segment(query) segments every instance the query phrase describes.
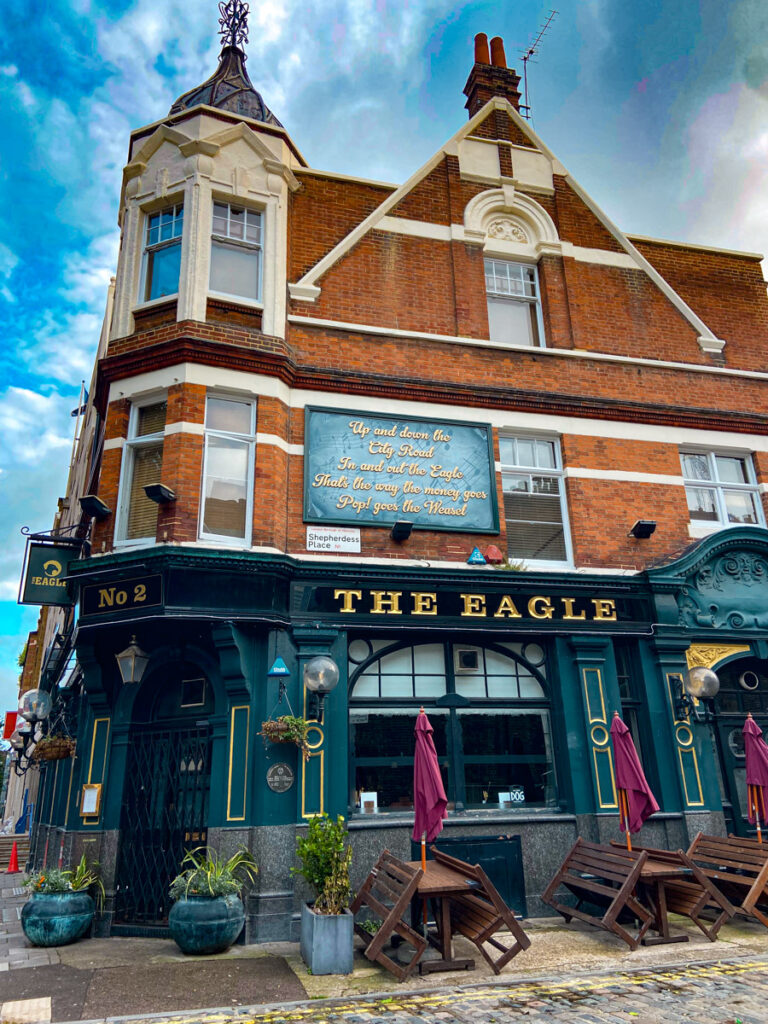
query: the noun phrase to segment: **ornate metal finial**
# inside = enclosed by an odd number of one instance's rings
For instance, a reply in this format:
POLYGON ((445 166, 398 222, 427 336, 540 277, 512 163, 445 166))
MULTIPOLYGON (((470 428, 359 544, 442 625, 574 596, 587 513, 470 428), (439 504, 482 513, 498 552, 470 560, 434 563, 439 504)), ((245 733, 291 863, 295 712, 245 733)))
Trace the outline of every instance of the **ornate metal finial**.
POLYGON ((220 14, 219 23, 221 27, 219 33, 222 39, 222 47, 232 47, 242 51, 248 40, 247 20, 249 12, 249 5, 241 0, 221 0, 218 5, 220 14))

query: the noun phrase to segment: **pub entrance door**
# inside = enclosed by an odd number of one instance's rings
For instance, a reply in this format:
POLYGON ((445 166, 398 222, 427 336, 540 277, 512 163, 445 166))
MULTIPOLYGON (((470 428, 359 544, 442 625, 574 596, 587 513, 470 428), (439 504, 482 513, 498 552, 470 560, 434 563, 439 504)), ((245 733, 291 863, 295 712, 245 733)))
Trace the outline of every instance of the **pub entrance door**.
POLYGON ((122 805, 120 844, 116 876, 116 895, 113 934, 151 935, 164 934, 171 905, 168 889, 170 881, 179 873, 181 862, 187 850, 206 845, 211 769, 211 730, 206 714, 205 679, 182 679, 175 684, 164 681, 167 689, 155 703, 150 722, 138 722, 131 730, 122 805), (177 697, 189 696, 191 681, 195 684, 196 702, 186 707, 177 697), (168 710, 176 710, 173 720, 166 720, 168 710))
POLYGON ((762 731, 768 733, 768 662, 748 656, 716 669, 721 685, 715 702, 716 716, 713 725, 713 734, 720 771, 726 830, 742 836, 755 836, 756 827, 750 824, 747 817, 747 795, 744 741, 742 732, 746 717, 750 712, 762 731))

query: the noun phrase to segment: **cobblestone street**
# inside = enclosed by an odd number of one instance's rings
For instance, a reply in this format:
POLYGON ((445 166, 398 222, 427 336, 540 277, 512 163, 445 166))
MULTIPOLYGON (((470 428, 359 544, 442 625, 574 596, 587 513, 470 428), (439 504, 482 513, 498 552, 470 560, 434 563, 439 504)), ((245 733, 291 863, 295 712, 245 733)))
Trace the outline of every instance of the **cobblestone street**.
POLYGON ((336 1001, 322 1006, 300 1003, 259 1012, 175 1018, 176 1023, 202 1021, 206 1024, 231 1024, 253 1021, 257 1024, 344 1024, 446 1024, 450 1022, 498 1024, 509 1022, 568 1022, 572 1024, 609 1024, 634 1021, 640 1024, 678 1024, 683 1021, 698 1024, 764 1024, 768 1016, 768 959, 747 960, 631 972, 605 973, 559 981, 529 981, 513 984, 506 981, 474 987, 466 986, 407 996, 393 995, 371 999, 336 1001))

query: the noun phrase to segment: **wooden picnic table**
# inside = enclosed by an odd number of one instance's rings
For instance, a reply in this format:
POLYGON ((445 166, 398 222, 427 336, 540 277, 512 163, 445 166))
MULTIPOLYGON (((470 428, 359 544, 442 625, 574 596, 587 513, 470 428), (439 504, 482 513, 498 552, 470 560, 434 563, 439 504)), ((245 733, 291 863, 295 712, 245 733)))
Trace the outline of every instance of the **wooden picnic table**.
MULTIPOLYGON (((475 970, 475 960, 471 958, 455 958, 453 948, 453 936, 451 924, 451 915, 450 896, 468 893, 478 888, 477 884, 449 866, 431 859, 426 861, 426 867, 416 889, 418 921, 422 920, 422 909, 425 903, 432 901, 435 908, 436 933, 430 932, 427 937, 430 944, 440 952, 440 960, 420 960, 419 969, 422 974, 437 971, 460 970, 475 970)), ((408 862, 410 868, 422 868, 421 861, 408 862)), ((414 927, 418 927, 415 915, 412 921, 414 927)))

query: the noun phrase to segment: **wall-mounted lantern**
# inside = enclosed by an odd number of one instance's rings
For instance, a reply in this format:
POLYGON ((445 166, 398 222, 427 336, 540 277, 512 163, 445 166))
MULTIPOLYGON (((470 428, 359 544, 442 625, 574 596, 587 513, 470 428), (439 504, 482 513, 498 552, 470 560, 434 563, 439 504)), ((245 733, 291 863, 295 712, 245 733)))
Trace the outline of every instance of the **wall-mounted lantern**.
POLYGON ((140 683, 149 660, 149 656, 138 645, 134 634, 128 647, 116 655, 117 661, 123 684, 140 683))
POLYGON ((323 705, 326 696, 335 689, 339 680, 339 668, 335 661, 327 656, 315 656, 305 663, 303 678, 305 687, 314 698, 309 713, 309 717, 314 717, 320 725, 323 721, 323 705))

